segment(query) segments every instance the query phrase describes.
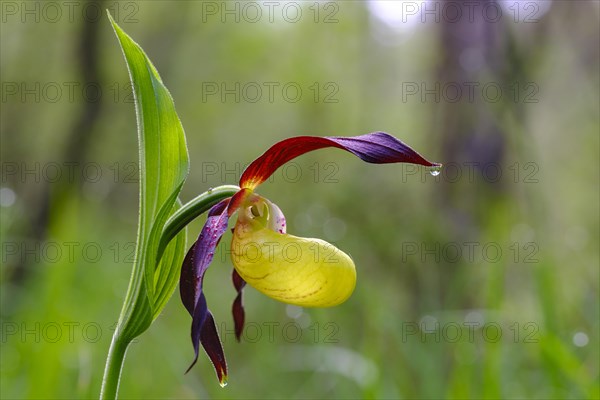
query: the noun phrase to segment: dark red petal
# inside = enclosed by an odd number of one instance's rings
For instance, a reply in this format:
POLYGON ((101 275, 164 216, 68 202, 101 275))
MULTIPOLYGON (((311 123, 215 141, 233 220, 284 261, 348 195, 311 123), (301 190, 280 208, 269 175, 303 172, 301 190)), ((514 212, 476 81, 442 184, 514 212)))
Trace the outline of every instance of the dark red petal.
POLYGON ((232 273, 232 280, 235 288, 237 292, 237 295, 233 303, 232 307, 232 311, 234 322, 235 332, 236 338, 239 342, 242 334, 245 320, 245 312, 243 307, 242 298, 242 291, 246 284, 242 277, 238 274, 235 268, 232 273))
POLYGON ((247 198, 249 196, 252 194, 252 190, 243 188, 233 195, 230 199, 227 209, 228 215, 231 217, 233 214, 241 205, 247 198))
POLYGON ((212 362, 221 386, 225 386, 227 382, 227 367, 223 349, 218 334, 212 314, 208 311, 205 321, 203 325, 200 339, 203 347, 212 362))
POLYGON ((223 349, 212 314, 207 308, 204 294, 201 294, 196 310, 202 317, 194 320, 192 327, 192 339, 194 346, 195 356, 191 364, 187 369, 186 374, 194 366, 198 358, 199 347, 200 342, 212 362, 221 386, 226 385, 227 375, 227 367, 223 349))
POLYGON ((403 142, 384 132, 376 132, 353 137, 329 137, 299 136, 286 139, 275 144, 257 159, 250 164, 243 173, 240 180, 240 187, 252 189, 267 179, 282 165, 296 157, 311 151, 327 147, 336 147, 350 152, 365 161, 371 163, 392 163, 401 162, 417 164, 429 167, 441 166, 440 164, 429 162, 403 142))

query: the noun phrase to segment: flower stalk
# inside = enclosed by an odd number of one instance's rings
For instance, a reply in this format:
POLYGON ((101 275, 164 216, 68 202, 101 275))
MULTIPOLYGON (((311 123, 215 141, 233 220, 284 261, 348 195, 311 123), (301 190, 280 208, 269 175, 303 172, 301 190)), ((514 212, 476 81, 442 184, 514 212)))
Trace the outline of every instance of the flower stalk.
POLYGON ((112 340, 108 355, 103 379, 102 383, 102 387, 100 395, 100 399, 116 399, 117 396, 121 373, 127 349, 130 342, 125 340, 115 331, 112 340))

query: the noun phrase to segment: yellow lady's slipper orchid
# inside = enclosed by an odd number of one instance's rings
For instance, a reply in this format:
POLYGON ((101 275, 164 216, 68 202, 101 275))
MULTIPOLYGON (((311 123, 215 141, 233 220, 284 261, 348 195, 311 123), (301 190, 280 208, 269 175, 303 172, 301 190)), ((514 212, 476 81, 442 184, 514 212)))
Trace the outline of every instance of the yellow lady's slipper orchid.
POLYGON ((195 352, 194 365, 198 357, 199 345, 203 346, 214 366, 221 385, 226 385, 227 369, 224 354, 213 317, 208 308, 202 285, 205 272, 213 258, 215 249, 221 237, 227 229, 229 218, 237 211, 239 216, 233 232, 232 245, 233 281, 237 294, 232 309, 238 341, 243 330, 245 315, 242 303, 242 290, 247 283, 271 298, 287 303, 305 307, 327 307, 341 304, 351 296, 356 284, 356 272, 353 260, 345 253, 323 240, 311 238, 303 238, 287 234, 284 214, 275 204, 255 193, 255 188, 267 179, 283 164, 304 153, 326 147, 334 147, 345 150, 370 163, 387 163, 406 162, 439 169, 440 164, 429 162, 405 144, 387 133, 377 132, 356 137, 319 137, 303 136, 290 138, 277 143, 247 167, 240 179, 240 190, 234 195, 213 206, 198 239, 187 254, 182 267, 180 283, 180 292, 183 303, 192 317, 192 341, 195 352))

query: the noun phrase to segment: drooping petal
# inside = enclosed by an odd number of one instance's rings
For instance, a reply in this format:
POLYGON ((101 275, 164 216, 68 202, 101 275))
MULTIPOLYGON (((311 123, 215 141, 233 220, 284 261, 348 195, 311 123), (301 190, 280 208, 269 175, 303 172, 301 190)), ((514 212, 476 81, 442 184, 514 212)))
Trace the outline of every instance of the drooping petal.
POLYGON ((195 305, 192 316, 193 320, 192 319, 191 337, 194 350, 195 354, 192 362, 186 371, 186 373, 190 371, 197 361, 199 353, 199 347, 201 339, 201 334, 203 329, 205 325, 205 322, 209 313, 205 296, 202 292, 199 299, 199 300, 195 305))
POLYGON ((236 338, 239 343, 243 330, 245 319, 245 313, 242 300, 242 293, 246 283, 241 277, 235 269, 233 269, 232 274, 232 280, 235 288, 237 292, 237 295, 233 303, 232 308, 232 313, 234 321, 234 325, 236 338))
POLYGON ((204 294, 202 293, 194 311, 192 327, 192 340, 195 352, 194 358, 191 364, 186 371, 186 373, 190 371, 192 367, 196 364, 198 358, 199 348, 199 343, 201 343, 205 351, 213 364, 218 379, 221 386, 225 386, 227 382, 227 366, 221 342, 217 332, 214 320, 212 313, 208 310, 206 300, 204 294))
POLYGON ((214 364, 217 375, 222 385, 226 376, 226 365, 220 341, 214 327, 214 321, 208 308, 202 288, 204 275, 214 256, 214 251, 227 227, 229 215, 226 210, 230 199, 225 199, 216 205, 209 211, 207 220, 196 242, 188 252, 183 263, 180 280, 180 295, 184 305, 192 317, 191 337, 195 353, 194 359, 187 371, 196 363, 199 351, 199 344, 201 343, 214 364))
POLYGON ((294 158, 311 151, 327 147, 334 147, 348 151, 365 161, 371 163, 395 163, 400 162, 417 164, 429 167, 437 167, 441 164, 429 162, 407 145, 389 134, 382 132, 375 132, 359 136, 351 137, 329 137, 299 136, 286 139, 275 144, 262 155, 248 166, 243 173, 240 180, 240 187, 253 189, 267 179, 281 166, 294 158))
POLYGON ((212 362, 221 386, 225 386, 227 379, 227 366, 222 345, 217 332, 212 313, 208 310, 205 296, 202 292, 194 310, 191 334, 195 355, 193 361, 186 371, 186 373, 190 371, 192 367, 197 363, 200 342, 212 362))
POLYGON ((224 212, 230 199, 226 199, 213 206, 209 212, 207 220, 197 240, 187 254, 182 267, 180 281, 180 293, 183 304, 192 316, 202 293, 202 283, 205 272, 213 258, 215 249, 222 235, 227 228, 228 218, 228 214, 224 212))
POLYGON ((235 269, 243 280, 267 296, 286 303, 307 307, 328 307, 343 303, 352 293, 356 283, 356 273, 354 263, 350 257, 332 245, 320 239, 303 238, 277 232, 269 227, 269 205, 256 194, 239 208, 238 220, 234 230, 231 256, 235 269))
POLYGON ((180 297, 189 314, 193 317, 196 306, 195 296, 196 288, 196 282, 194 264, 194 257, 196 241, 188 251, 183 262, 180 275, 180 297))
POLYGON ((223 349, 221 343, 212 314, 209 310, 208 312, 202 328, 201 337, 201 342, 215 369, 219 382, 222 387, 226 386, 227 382, 227 367, 223 349))

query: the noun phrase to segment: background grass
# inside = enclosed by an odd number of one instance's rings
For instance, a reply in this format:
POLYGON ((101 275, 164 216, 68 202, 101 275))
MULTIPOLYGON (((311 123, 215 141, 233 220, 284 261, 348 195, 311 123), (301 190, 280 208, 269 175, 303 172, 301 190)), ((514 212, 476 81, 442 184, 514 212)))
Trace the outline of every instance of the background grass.
MULTIPOLYGON (((294 24, 281 17, 282 3, 275 10, 275 20, 250 21, 253 14, 224 15, 224 2, 98 2, 99 9, 109 8, 117 21, 146 50, 173 96, 187 136, 192 168, 182 196, 185 201, 212 186, 236 182, 244 166, 277 140, 294 135, 356 135, 377 130, 389 131, 446 168, 439 177, 402 165, 371 166, 333 149, 308 154, 281 170, 258 191, 279 205, 288 219, 289 233, 327 239, 354 257, 359 283, 349 302, 331 309, 300 309, 275 302, 249 288, 244 291, 248 325, 242 344, 235 343, 230 308, 234 295, 226 236, 204 282, 208 300, 219 327, 230 369, 230 386, 221 390, 205 356, 189 374, 183 374, 192 358, 190 320, 176 293, 159 319, 128 351, 120 392, 124 398, 599 398, 598 198, 599 108, 599 3, 590 1, 538 3, 538 9, 522 9, 518 20, 506 4, 500 21, 424 17, 391 27, 372 4, 360 2, 299 3, 304 15, 294 24), (447 86, 467 82, 478 83, 473 101, 464 92, 455 102, 447 86), (294 103, 280 90, 287 84, 302 88, 302 97, 294 103), (497 102, 478 89, 491 83, 504 89, 497 102), (239 99, 220 90, 240 84, 239 99), (440 83, 439 99, 422 91, 440 83), (522 13, 534 10, 535 21, 524 22, 522 13), (265 82, 277 83, 271 102, 265 82), (264 89, 257 102, 252 88, 264 89), (331 12, 337 21, 324 22, 331 12), (409 96, 414 83, 420 92, 409 96), (217 85, 219 94, 206 93, 217 85)), ((137 150, 134 113, 125 65, 107 19, 79 2, 71 19, 64 4, 59 19, 39 2, 3 2, 1 31, 2 116, 0 120, 2 168, 1 371, 1 398, 76 398, 97 397, 111 334, 128 283, 137 223, 137 150)), ((197 235, 203 220, 192 223, 190 237, 197 235)))

